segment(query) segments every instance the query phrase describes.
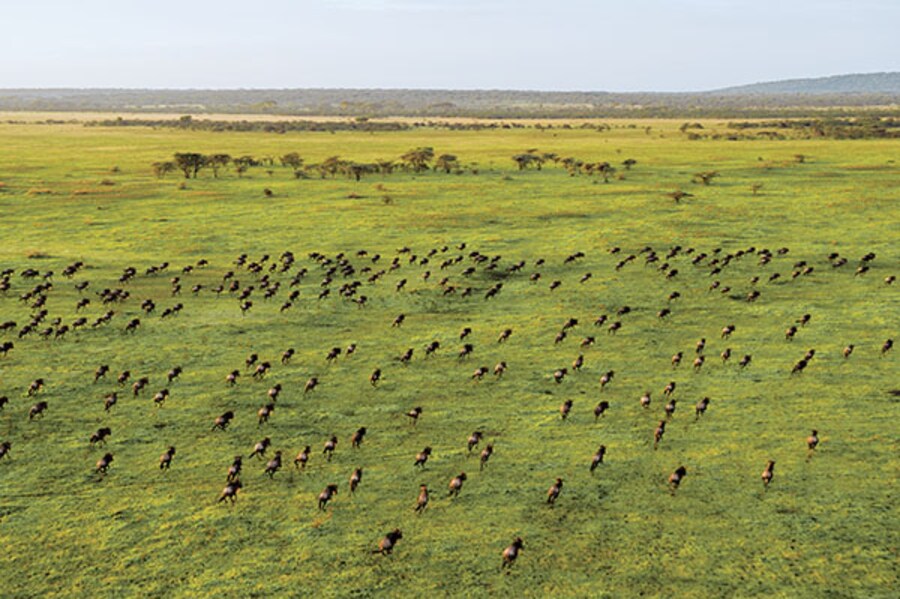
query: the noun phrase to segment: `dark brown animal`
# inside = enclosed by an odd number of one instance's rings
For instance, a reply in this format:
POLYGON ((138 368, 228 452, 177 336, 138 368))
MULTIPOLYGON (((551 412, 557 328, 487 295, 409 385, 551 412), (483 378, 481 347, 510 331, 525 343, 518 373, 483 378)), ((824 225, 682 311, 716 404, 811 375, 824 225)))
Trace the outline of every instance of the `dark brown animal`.
POLYGON ((295 468, 300 469, 300 470, 304 469, 310 458, 311 451, 311 447, 307 445, 304 449, 299 452, 294 461, 295 468))
POLYGON ((242 488, 242 483, 237 479, 229 481, 221 493, 216 503, 220 503, 226 500, 230 500, 233 506, 236 500, 238 491, 242 488))
POLYGON ((563 484, 563 478, 557 478, 554 484, 548 489, 547 496, 547 503, 552 506, 554 505, 561 491, 563 484))
POLYGON ((432 452, 432 447, 425 447, 422 451, 417 454, 415 459, 414 466, 418 466, 424 468, 425 463, 427 462, 432 452))
POLYGON ((95 472, 106 475, 113 459, 113 455, 111 453, 107 453, 96 463, 95 472))
POLYGON ((670 476, 668 480, 671 494, 674 495, 676 490, 678 489, 684 477, 686 476, 687 472, 686 468, 683 466, 679 466, 670 476))
POLYGON ((422 513, 427 507, 429 500, 429 495, 427 485, 421 484, 416 506, 414 510, 417 513, 422 513))
POLYGON ((160 456, 159 462, 159 466, 160 470, 168 470, 170 467, 176 451, 174 446, 169 446, 165 452, 160 456))
POLYGON ((449 496, 457 497, 461 490, 464 482, 467 478, 466 473, 462 472, 451 480, 448 486, 449 488, 449 496))
POLYGON ((493 444, 488 444, 482 451, 480 457, 480 470, 483 470, 493 453, 493 444))
POLYGON ((764 488, 767 489, 773 478, 774 474, 774 469, 775 461, 770 460, 762 473, 761 477, 764 484, 764 488))
POLYGON ((606 451, 605 445, 600 445, 597 451, 593 456, 592 461, 590 468, 590 472, 593 473, 598 466, 603 463, 604 458, 606 451))
POLYGON ((398 541, 403 538, 402 531, 398 528, 386 534, 384 538, 379 543, 378 550, 372 552, 375 553, 379 553, 383 555, 390 555, 395 547, 398 541))
POLYGON ((328 503, 338 492, 338 485, 334 484, 328 484, 325 488, 318 496, 318 508, 324 511, 328 503))
POLYGON ((333 435, 324 445, 323 449, 323 453, 326 457, 326 461, 330 462, 332 458, 337 445, 338 441, 337 437, 333 435))
POLYGON ((501 568, 502 569, 511 567, 518 557, 519 552, 523 550, 523 540, 518 536, 502 553, 503 562, 501 568))

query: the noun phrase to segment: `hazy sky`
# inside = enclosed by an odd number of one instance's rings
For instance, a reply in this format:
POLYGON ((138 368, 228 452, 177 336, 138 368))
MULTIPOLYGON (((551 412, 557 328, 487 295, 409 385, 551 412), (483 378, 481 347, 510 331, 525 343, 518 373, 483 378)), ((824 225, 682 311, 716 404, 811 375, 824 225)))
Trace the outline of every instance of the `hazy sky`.
POLYGON ((900 0, 256 0, 0 0, 0 87, 262 88, 337 87, 581 90, 601 91, 700 90, 759 81, 849 73, 900 70, 900 0))

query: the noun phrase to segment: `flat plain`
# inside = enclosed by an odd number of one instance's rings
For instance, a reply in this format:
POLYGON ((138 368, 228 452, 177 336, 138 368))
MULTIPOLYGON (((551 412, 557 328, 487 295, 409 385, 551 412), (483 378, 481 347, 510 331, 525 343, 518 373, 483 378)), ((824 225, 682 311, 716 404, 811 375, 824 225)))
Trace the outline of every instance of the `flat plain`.
MULTIPOLYGON (((0 464, 0 562, 4 596, 279 596, 461 595, 890 597, 898 587, 897 349, 881 351, 898 334, 898 285, 884 281, 900 271, 898 142, 891 140, 689 138, 677 121, 614 121, 603 127, 418 128, 392 132, 217 132, 159 127, 95 127, 76 122, 0 124, 0 270, 10 269, 8 290, 0 295, 0 322, 15 321, 0 337, 15 346, 0 358, 0 440, 11 444, 0 464), (297 178, 277 158, 295 151, 310 165, 334 156, 370 163, 425 146, 459 157, 460 170, 297 178), (255 156, 264 163, 238 176, 232 167, 186 179, 177 171, 158 179, 150 168, 180 152, 255 156), (553 161, 520 172, 511 157, 526 151, 612 164, 614 175, 572 174, 553 161), (237 502, 217 502, 235 455, 245 456, 237 502), (668 403, 662 389, 673 380, 677 407, 656 450, 653 435, 668 403), (275 383, 283 386, 270 421, 259 425, 257 414, 275 383), (375 554, 380 538, 396 527, 404 534, 391 555, 375 554), (501 569, 501 552, 518 536, 525 547, 511 568, 501 569), (448 498, 446 485, 461 471, 469 475, 459 497, 448 498), (321 511, 316 496, 331 482, 340 493, 321 511), (265 460, 246 457, 262 437, 272 438, 265 460), (428 509, 414 513, 420 483, 432 491, 428 509), (230 409, 236 416, 226 431, 211 430, 215 418, 230 409), (689 473, 674 494, 666 480, 682 464, 689 473), (158 457, 169 445, 178 448, 170 469, 161 471, 158 457), (277 449, 285 463, 271 478, 262 471, 277 449), (565 479, 559 499, 548 506, 546 492, 557 477, 565 479), (41 308, 48 312, 31 334, 17 335, 41 308), (101 290, 126 290, 127 298, 104 305, 101 290), (104 448, 88 442, 101 426, 112 430, 104 448), (301 472, 292 461, 306 444, 313 456, 301 472), (607 448, 604 464, 591 473, 591 457, 601 444, 607 448), (777 464, 768 490, 759 477, 769 459, 777 464), (324 459, 322 446, 334 434, 339 440, 332 460, 324 459), (251 286, 252 307, 242 313, 237 294, 251 286), (346 483, 355 467, 365 472, 355 494, 346 483), (361 426, 368 430, 361 447, 351 449, 350 436, 361 426), (470 455, 465 440, 477 429, 485 438, 470 455), (94 467, 107 451, 115 457, 105 476, 94 467), (495 452, 482 471, 477 455, 490 442, 495 452), (434 449, 423 469, 412 464, 426 445, 434 449), (790 371, 811 348, 816 351, 801 374, 790 371), (697 172, 718 172, 709 185, 692 182, 697 172), (696 418, 693 405, 710 397, 707 413, 696 418), (805 439, 815 428, 821 443, 810 452, 805 439), (131 384, 143 376, 150 384, 136 396, 131 384), (37 401, 48 402, 44 414, 28 418, 37 401), (251 376, 257 363, 272 364, 265 376, 251 376), (151 398, 165 387, 171 393, 159 406, 151 398), (677 203, 667 195, 678 189, 692 194, 677 203), (29 384, 40 377, 44 388, 28 397, 29 384), (406 412, 419 405, 423 413, 413 425, 406 412), (105 411, 104 398, 114 391, 119 403, 105 411), (595 420, 594 407, 602 400, 611 407, 595 420), (91 325, 108 310, 116 312, 107 324, 91 325), (170 383, 165 374, 177 364, 183 373, 170 383), (502 377, 490 373, 500 361, 509 365, 502 377), (235 368, 241 372, 234 387, 224 377, 235 368), (574 402, 566 420, 559 415, 564 401, 574 402), (426 358, 425 347, 435 340, 441 348, 426 358), (53 287, 20 299, 45 281, 53 287), (101 363, 111 371, 94 383, 101 363), (578 321, 556 342, 569 318, 578 321), (71 278, 62 271, 83 262, 71 278), (650 408, 638 401, 649 390, 650 408)), ((707 120, 702 131, 729 133, 725 121, 707 120)))

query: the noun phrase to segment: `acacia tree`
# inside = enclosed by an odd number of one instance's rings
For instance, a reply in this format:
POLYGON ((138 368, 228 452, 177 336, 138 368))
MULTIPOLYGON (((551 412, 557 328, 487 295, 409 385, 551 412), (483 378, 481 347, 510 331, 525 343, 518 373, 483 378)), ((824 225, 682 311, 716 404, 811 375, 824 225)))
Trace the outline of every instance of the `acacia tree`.
POLYGON ((175 164, 184 174, 185 178, 197 178, 198 173, 206 164, 206 157, 198 153, 174 153, 175 164))
POLYGON ((420 147, 409 151, 399 158, 414 172, 418 173, 429 170, 429 164, 434 157, 434 150, 430 147, 420 147))
POLYGON ((297 169, 301 168, 304 161, 302 157, 296 152, 292 152, 281 156, 280 161, 282 166, 286 167, 290 167, 296 170, 297 169))
POLYGON ((213 171, 214 178, 218 178, 219 169, 227 166, 232 161, 232 157, 228 154, 213 154, 213 155, 206 157, 206 163, 213 171))
POLYGON ((434 170, 441 169, 448 174, 452 171, 450 170, 458 169, 460 165, 458 159, 455 155, 447 154, 442 154, 437 159, 434 166, 434 170))
POLYGON ((154 162, 152 165, 153 173, 157 178, 161 179, 167 174, 175 170, 176 166, 174 162, 168 161, 164 161, 162 162, 154 162))

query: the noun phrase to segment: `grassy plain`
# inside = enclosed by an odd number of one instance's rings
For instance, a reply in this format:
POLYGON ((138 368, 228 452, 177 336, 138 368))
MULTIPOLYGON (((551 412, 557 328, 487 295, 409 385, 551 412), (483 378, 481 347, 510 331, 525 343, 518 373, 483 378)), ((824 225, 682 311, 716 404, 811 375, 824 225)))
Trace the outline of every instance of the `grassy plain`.
MULTIPOLYGON (((220 133, 57 124, 0 125, 0 267, 15 269, 8 294, 0 296, 0 321, 15 320, 19 327, 0 335, 16 346, 0 363, 0 393, 11 399, 0 415, 0 439, 12 442, 11 456, 0 461, 0 595, 295 596, 454 595, 889 597, 898 588, 898 473, 896 350, 881 357, 881 343, 897 336, 897 288, 882 281, 900 270, 897 141, 688 141, 672 121, 616 122, 609 132, 582 129, 416 130, 388 133, 220 133), (154 178, 148 165, 180 151, 278 156, 295 150, 311 163, 333 155, 361 161, 395 157, 420 145, 478 164, 479 173, 295 180, 288 168, 253 168, 246 177, 154 178), (106 310, 95 292, 113 286, 128 265, 139 270, 111 324, 50 340, 14 335, 34 311, 17 298, 36 284, 19 276, 22 269, 55 270, 47 317, 72 323, 79 294, 72 283, 89 279, 90 321, 106 310), (370 300, 364 309, 335 295, 318 301, 323 269, 306 254, 345 252, 355 267, 387 268, 397 249, 408 245, 417 256, 449 244, 426 266, 408 264, 359 289, 370 300), (242 318, 236 298, 209 292, 233 268, 244 287, 260 278, 232 265, 238 254, 279 256, 288 249, 298 257, 276 297, 267 302, 255 291, 253 308, 242 318), (790 248, 763 267, 754 254, 735 260, 714 277, 682 254, 668 261, 680 274, 670 281, 642 257, 617 272, 616 261, 648 245, 662 255, 675 244, 701 252, 790 248), (608 183, 553 167, 518 173, 509 157, 530 148, 593 161, 637 159, 636 167, 608 183), (270 481, 256 460, 245 460, 244 487, 234 508, 215 504, 228 464, 265 435, 285 454, 287 466, 270 481), (123 369, 152 380, 140 398, 121 388, 119 405, 105 414, 102 399, 123 369), (272 374, 257 382, 246 371, 236 387, 226 388, 223 377, 253 351, 273 363, 272 374), (461 276, 470 259, 440 271, 438 260, 474 251, 501 257, 497 271, 461 276), (662 387, 677 380, 678 408, 658 451, 651 435, 664 406, 662 387), (111 426, 112 469, 102 480, 92 469, 104 450, 89 448, 88 436, 100 426, 111 426), (497 451, 483 473, 464 447, 471 431, 481 429, 497 451), (255 413, 276 381, 285 386, 270 423, 258 428, 255 413), (185 368, 162 409, 149 400, 176 363, 185 368), (590 323, 624 305, 632 307, 616 336, 590 323), (509 574, 500 573, 500 552, 518 535, 526 547, 509 574), (397 526, 405 534, 392 557, 371 554, 380 537, 397 526), (278 312, 299 267, 310 269, 293 309, 278 312), (211 266, 183 276, 182 297, 171 297, 169 279, 203 257, 211 266), (503 379, 470 380, 475 366, 510 363, 503 379), (471 298, 443 295, 436 281, 446 275, 452 284, 477 289, 471 298), (586 366, 556 385, 550 375, 582 353, 586 366), (306 473, 292 472, 292 456, 307 443, 315 452, 306 473), (448 480, 463 469, 470 476, 458 500, 445 498, 448 480), (333 481, 341 492, 324 513, 316 508, 316 494, 333 481), (420 482, 432 489, 432 504, 423 516, 412 513, 420 482), (357 355, 326 365, 326 350, 358 343, 357 355), (210 432, 213 418, 231 408, 237 415, 229 432, 210 432), (784 340, 784 330, 805 312, 813 318, 792 343, 784 340), (674 498, 665 480, 682 463, 690 473, 674 498), (168 444, 178 448, 171 472, 159 472, 156 460, 168 444), (457 360, 463 326, 472 327, 473 357, 457 360), (607 462, 592 477, 587 466, 599 443, 608 447, 607 462), (789 369, 811 347, 818 352, 805 373, 791 378, 789 369), (556 507, 544 503, 546 490, 558 475, 566 482, 556 507), (777 460, 773 486, 764 494, 759 476, 767 459, 777 460), (333 462, 321 459, 321 446, 332 433, 341 439, 333 462), (694 343, 707 338, 707 363, 693 373, 694 343), (427 444, 435 451, 424 472, 413 468, 413 457, 427 444), (360 489, 350 497, 346 481, 355 466, 366 470, 360 489), (713 399, 707 415, 695 423, 692 405, 704 395, 713 399), (809 461, 804 439, 817 427, 823 442, 809 461), (46 417, 28 421, 28 408, 38 399, 49 401, 46 417), (570 316, 581 322, 560 345, 553 337, 570 316), (689 182, 702 169, 722 173, 709 187, 689 182), (48 382, 39 398, 25 398, 28 383, 40 376, 48 382), (351 451, 349 437, 361 425, 370 431, 361 449, 351 451), (861 255, 876 252, 868 274, 853 276, 861 255), (88 265, 71 281, 59 273, 76 259, 88 265), (93 385, 92 373, 101 362, 112 366, 109 379, 93 385), (608 415, 594 423, 592 409, 601 398, 612 403, 608 415), (679 187, 695 195, 677 205, 663 195, 679 187), (178 317, 162 320, 158 312, 180 301, 186 306, 178 317), (167 260, 173 266, 163 275, 145 276, 145 268, 167 260), (425 409, 417 427, 402 415, 416 404, 425 409), (801 259, 816 269, 808 276, 789 276, 801 259), (425 360, 423 346, 436 338, 444 348, 425 360), (377 265, 355 255, 361 248, 384 256, 377 265), (558 406, 574 399, 573 415, 561 422, 558 406), (304 397, 303 383, 318 375, 321 387, 304 397), (831 268, 830 252, 849 257, 846 267, 831 268), (366 379, 376 366, 385 376, 376 389, 366 379), (493 301, 482 296, 498 280, 505 286, 493 301), (598 377, 610 369, 616 377, 601 393, 598 377), (138 308, 147 297, 159 306, 151 317, 138 308), (134 335, 122 331, 133 316, 144 322, 134 335), (395 359, 410 346, 416 353, 407 367, 395 359), (744 302, 757 274, 760 300, 744 302), (277 359, 288 346, 297 350, 289 366, 277 359), (637 398, 652 390, 653 406, 643 411, 637 398), (673 371, 670 356, 684 350, 685 364, 673 371), (723 325, 738 327, 730 341, 718 338, 723 325), (745 353, 754 357, 746 371, 733 363, 745 353), (506 345, 495 340, 507 326, 515 331, 506 345), (519 259, 528 262, 521 274, 505 273, 519 259), (732 363, 722 365, 717 355, 732 346, 732 363), (408 315, 403 328, 389 326, 399 312, 408 315), (562 261, 577 250, 586 256, 570 265, 562 261), (857 350, 845 361, 840 350, 852 342, 857 350), (708 291, 713 278, 732 292, 708 291), (592 348, 578 348, 588 334, 598 339, 592 348)), ((725 130, 722 122, 706 121, 706 130, 725 130)))

